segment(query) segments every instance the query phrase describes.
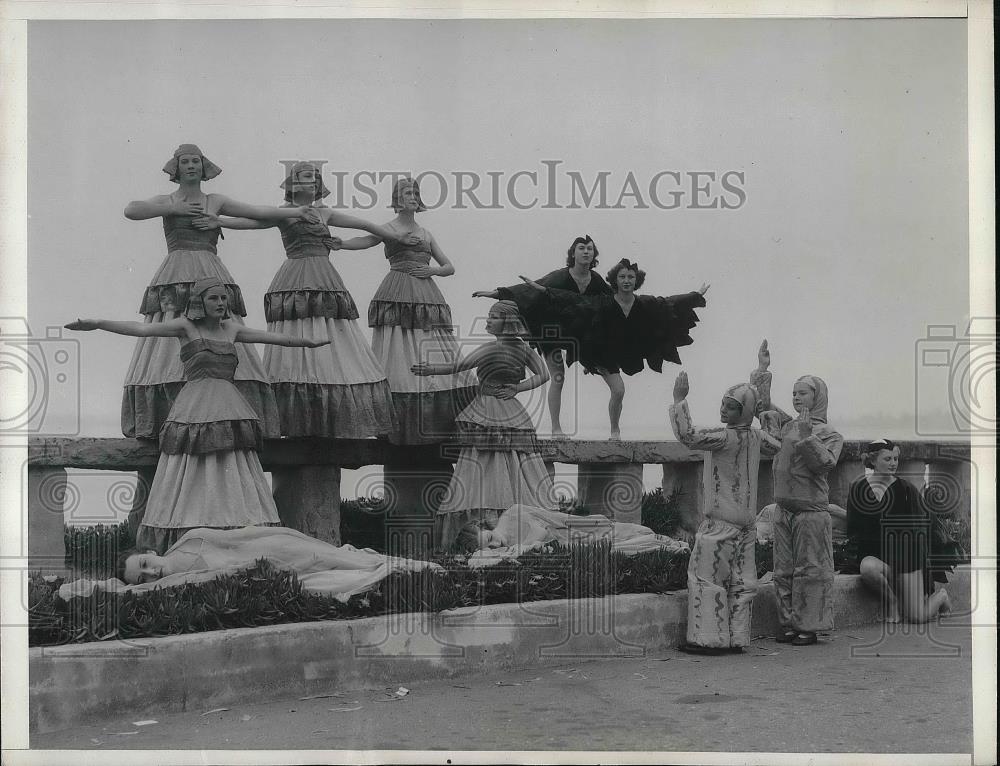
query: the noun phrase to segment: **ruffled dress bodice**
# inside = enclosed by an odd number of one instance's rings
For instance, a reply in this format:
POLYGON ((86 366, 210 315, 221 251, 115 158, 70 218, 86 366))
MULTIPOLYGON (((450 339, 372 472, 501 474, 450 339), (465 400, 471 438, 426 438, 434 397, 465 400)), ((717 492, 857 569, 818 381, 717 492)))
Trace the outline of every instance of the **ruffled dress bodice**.
MULTIPOLYGON (((403 328, 429 330, 435 327, 452 326, 451 311, 433 278, 417 278, 410 274, 415 267, 428 265, 432 258, 430 235, 421 227, 412 232, 421 238, 420 244, 407 245, 391 240, 385 242, 385 254, 391 268, 373 297, 369 307, 369 326, 399 326, 403 328)), ((388 228, 399 229, 390 223, 388 228)))
POLYGON ((180 354, 187 381, 177 398, 160 433, 160 452, 167 454, 199 454, 231 450, 259 450, 262 436, 260 421, 255 412, 233 383, 235 372, 238 364, 235 343, 199 338, 182 344, 180 354))
POLYGON ((330 261, 327 241, 330 237, 329 227, 324 223, 298 220, 285 220, 277 223, 287 259, 280 267, 266 293, 264 301, 266 322, 275 322, 320 317, 335 319, 358 319, 359 312, 342 279, 330 261))
POLYGON ((228 342, 202 338, 182 344, 180 354, 186 377, 189 382, 206 379, 217 379, 233 382, 238 363, 235 344, 228 342))
MULTIPOLYGON (((147 316, 176 313, 184 310, 194 283, 206 277, 216 277, 225 284, 230 295, 229 308, 234 315, 245 317, 247 312, 241 290, 217 254, 217 244, 221 234, 221 229, 199 230, 193 226, 194 217, 169 215, 161 218, 168 254, 154 275, 142 298, 139 312, 147 316)), ((206 204, 211 195, 206 195, 206 204)))
MULTIPOLYGON (((394 241, 386 241, 385 246, 385 255, 390 264, 390 268, 397 271, 405 271, 412 266, 428 265, 432 257, 432 252, 429 241, 423 237, 420 243, 413 245, 409 245, 394 241)), ((421 235, 426 235, 422 227, 419 231, 421 235)))
POLYGON ((536 451, 537 447, 534 426, 527 412, 516 398, 502 399, 496 396, 503 387, 517 384, 526 378, 526 355, 532 353, 524 343, 516 343, 496 343, 475 370, 480 381, 477 396, 456 418, 462 441, 482 450, 507 450, 536 451))
POLYGON ((330 236, 328 226, 324 223, 301 220, 286 220, 279 222, 278 227, 287 257, 291 259, 319 257, 327 257, 330 249, 326 241, 330 236))
POLYGON ((176 251, 207 251, 217 255, 217 243, 220 237, 221 229, 199 230, 193 226, 193 216, 164 216, 162 222, 168 253, 176 251))
POLYGON ((491 351, 490 355, 477 368, 477 376, 479 380, 479 394, 492 397, 500 387, 517 384, 525 379, 526 367, 523 347, 504 344, 497 344, 497 348, 491 351))

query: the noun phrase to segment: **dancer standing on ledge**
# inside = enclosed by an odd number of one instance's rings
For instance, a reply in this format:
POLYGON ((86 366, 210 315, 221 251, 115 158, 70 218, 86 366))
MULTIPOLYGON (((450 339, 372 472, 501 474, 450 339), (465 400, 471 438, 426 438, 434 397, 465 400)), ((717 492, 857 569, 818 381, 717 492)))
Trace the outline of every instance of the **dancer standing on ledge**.
POLYGON ((340 438, 363 438, 391 434, 395 421, 390 388, 384 371, 357 324, 358 311, 354 301, 328 256, 332 248, 340 246, 340 239, 331 236, 328 226, 363 229, 387 240, 412 245, 420 241, 415 235, 405 235, 321 205, 322 199, 330 194, 315 163, 297 162, 283 183, 286 207, 307 207, 307 213, 299 220, 263 221, 241 218, 197 219, 194 225, 199 228, 260 229, 278 227, 287 258, 274 277, 263 301, 269 331, 297 337, 330 340, 330 347, 321 350, 268 347, 264 353, 264 365, 275 393, 283 436, 316 436, 340 438))
POLYGON ((448 375, 475 368, 479 378, 479 390, 475 400, 456 417, 460 436, 466 443, 458 457, 448 490, 437 512, 435 540, 438 549, 447 550, 453 547, 460 532, 469 525, 491 529, 503 511, 516 504, 553 508, 558 505, 551 479, 537 451, 536 436, 530 417, 516 398, 516 394, 536 388, 546 382, 548 374, 540 358, 520 338, 528 332, 513 302, 500 301, 491 308, 487 320, 487 331, 496 337, 496 341, 481 346, 467 357, 448 364, 430 364, 422 362, 413 365, 412 373, 419 376, 448 375), (526 368, 534 374, 525 380, 526 368))
MULTIPOLYGON (((710 655, 742 652, 750 643, 752 604, 757 587, 755 555, 756 537, 757 480, 761 454, 774 455, 780 448, 780 442, 751 424, 770 395, 751 384, 739 384, 726 389, 720 405, 720 419, 725 428, 696 429, 692 422, 687 402, 689 383, 686 373, 681 372, 675 381, 669 415, 675 437, 690 449, 704 451, 705 518, 696 534, 688 567, 688 604, 687 641, 678 648, 686 653, 710 655)), ((761 377, 761 386, 769 386, 770 378, 761 377)))
MULTIPOLYGON (((396 236, 413 235, 418 241, 385 241, 385 254, 391 268, 369 304, 368 324, 373 330, 373 349, 388 377, 398 425, 390 440, 398 444, 437 443, 454 435, 456 416, 476 394, 476 380, 470 372, 442 376, 431 381, 417 380, 410 372, 411 366, 429 356, 435 362, 448 365, 459 358, 458 344, 453 334, 451 310, 432 277, 453 275, 456 271, 429 231, 415 222, 415 213, 426 210, 421 201, 417 181, 407 178, 397 180, 393 190, 392 205, 398 216, 385 226, 396 236), (433 259, 438 266, 429 265, 433 259)), ((382 241, 376 235, 345 240, 337 249, 358 250, 371 247, 382 241)))
MULTIPOLYGON (((492 291, 475 291, 472 296, 516 301, 531 335, 531 344, 544 357, 550 376, 550 383, 547 398, 553 438, 565 438, 561 423, 561 400, 567 367, 578 360, 582 336, 588 329, 578 313, 571 310, 553 310, 553 306, 538 301, 537 297, 523 292, 523 285, 502 287, 492 291)), ((538 285, 590 297, 610 296, 614 291, 596 270, 599 251, 590 234, 576 237, 567 252, 566 267, 555 270, 537 280, 538 285)), ((612 400, 616 395, 613 381, 606 375, 605 380, 612 392, 612 400)))
POLYGON ((186 532, 195 527, 232 528, 280 523, 257 453, 263 438, 259 417, 233 383, 238 362, 239 343, 260 343, 314 348, 328 344, 330 340, 313 340, 251 329, 231 319, 229 289, 217 278, 199 280, 191 289, 183 317, 147 323, 87 319, 66 325, 67 329, 85 331, 100 329, 118 334, 144 338, 177 338, 180 342, 180 358, 187 379, 160 432, 160 457, 136 540, 138 548, 163 553, 186 532))
POLYGON ((899 447, 886 438, 870 442, 864 450, 863 462, 872 472, 851 484, 847 502, 848 534, 858 544, 861 582, 884 598, 886 622, 895 623, 901 619, 913 623, 924 623, 952 611, 949 595, 944 588, 935 591, 933 573, 930 566, 931 519, 916 487, 896 476, 899 464, 899 447))
POLYGON ((611 391, 608 408, 612 440, 620 440, 620 422, 625 390, 621 372, 634 376, 646 366, 659 373, 664 361, 681 364, 677 348, 693 343, 689 333, 699 320, 694 308, 706 306, 704 296, 710 286, 704 283, 699 291, 667 297, 636 295, 635 290, 645 282, 646 273, 635 263, 623 259, 608 272, 608 279, 615 287, 614 294, 588 297, 569 291, 545 286, 521 276, 526 284, 503 289, 518 303, 539 316, 559 317, 563 327, 573 327, 574 336, 579 339, 579 356, 586 372, 601 374, 611 391))
MULTIPOLYGON (((776 407, 761 416, 762 425, 782 443, 772 465, 776 507, 774 515, 773 576, 780 628, 776 641, 801 646, 817 643, 817 632, 833 629, 833 599, 834 565, 827 475, 837 465, 844 438, 827 423, 828 390, 824 380, 812 375, 799 377, 793 387, 793 405, 798 414, 797 420, 776 407)), ((766 372, 770 355, 765 341, 760 350, 760 366, 750 380, 756 383, 766 372)))
MULTIPOLYGON (((248 205, 221 195, 202 193, 201 183, 223 172, 193 144, 182 144, 162 169, 179 188, 176 192, 129 203, 124 212, 126 218, 133 220, 162 218, 168 253, 145 291, 139 308, 148 324, 174 320, 185 307, 193 283, 204 278, 216 278, 226 285, 229 291, 234 322, 240 323, 246 311, 240 288, 217 255, 218 231, 197 229, 194 224, 200 216, 223 214, 266 220, 297 219, 306 212, 305 206, 280 208, 248 205)), ((125 378, 122 405, 122 431, 125 436, 149 439, 156 438, 185 380, 176 336, 151 333, 139 337, 125 378)), ((259 417, 265 437, 279 436, 278 415, 269 380, 253 347, 241 345, 237 347, 239 366, 235 384, 259 417)))

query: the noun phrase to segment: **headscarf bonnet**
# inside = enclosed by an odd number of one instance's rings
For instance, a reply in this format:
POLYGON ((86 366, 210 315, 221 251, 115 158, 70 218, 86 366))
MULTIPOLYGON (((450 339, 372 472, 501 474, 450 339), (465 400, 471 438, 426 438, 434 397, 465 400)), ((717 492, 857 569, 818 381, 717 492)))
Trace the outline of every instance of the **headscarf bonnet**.
POLYGON ((293 198, 295 180, 298 173, 306 170, 311 170, 314 172, 317 186, 314 201, 320 200, 328 196, 332 192, 326 187, 322 177, 322 173, 320 168, 312 162, 301 161, 294 164, 291 168, 288 175, 280 185, 285 192, 285 202, 291 202, 293 198))
POLYGON ((502 333, 505 335, 528 336, 529 332, 519 313, 517 305, 514 301, 508 300, 502 300, 493 304, 490 309, 490 313, 496 313, 502 315, 504 321, 502 333))
POLYGON ((795 383, 804 383, 810 387, 814 393, 814 401, 813 405, 810 409, 810 419, 814 422, 827 423, 828 393, 828 389, 826 383, 819 377, 812 375, 803 375, 795 383))
MULTIPOLYGON (((184 314, 190 320, 203 319, 206 315, 203 296, 208 290, 218 287, 223 287, 232 302, 232 294, 228 287, 217 277, 207 277, 197 281, 191 289, 184 314)), ((224 318, 229 319, 231 316, 228 305, 224 318)))
POLYGON ((742 383, 729 387, 722 398, 734 400, 741 405, 741 414, 733 425, 742 426, 750 426, 755 416, 759 415, 763 403, 760 393, 754 385, 747 383, 742 383))
POLYGON ((201 157, 202 163, 202 180, 209 180, 217 176, 222 172, 221 168, 214 163, 205 156, 197 145, 193 144, 181 144, 175 152, 172 157, 163 167, 163 172, 167 173, 172 182, 179 183, 178 172, 178 164, 179 158, 183 155, 196 155, 201 157))

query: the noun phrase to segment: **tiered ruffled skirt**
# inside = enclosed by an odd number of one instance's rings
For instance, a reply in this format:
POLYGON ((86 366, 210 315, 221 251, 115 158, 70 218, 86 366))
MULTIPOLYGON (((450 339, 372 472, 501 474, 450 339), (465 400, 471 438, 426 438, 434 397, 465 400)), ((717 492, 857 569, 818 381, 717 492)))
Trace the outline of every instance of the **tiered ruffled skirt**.
POLYGON ((464 526, 493 528, 503 511, 518 503, 548 509, 556 508, 557 500, 551 478, 537 451, 535 430, 528 414, 516 399, 501 399, 491 396, 479 395, 456 419, 463 447, 457 460, 449 487, 437 512, 436 525, 436 543, 439 548, 446 550, 452 547, 464 526))
POLYGON ((281 523, 257 454, 261 442, 262 430, 256 414, 234 385, 226 380, 206 378, 188 382, 183 387, 161 432, 160 445, 161 453, 141 524, 137 533, 137 547, 141 550, 151 549, 161 554, 189 530, 197 527, 230 528, 259 525, 277 525, 281 523))
POLYGON ((265 295, 265 311, 269 330, 296 337, 331 341, 330 345, 311 349, 267 345, 264 354, 264 368, 271 381, 278 408, 282 436, 320 436, 342 438, 363 438, 391 434, 395 420, 389 383, 379 362, 357 323, 358 309, 328 257, 288 259, 281 267, 265 295))
POLYGON ((387 376, 397 419, 397 428, 389 437, 396 444, 416 444, 440 442, 455 435, 455 418, 476 395, 476 379, 474 373, 468 371, 453 375, 418 377, 411 372, 411 365, 421 361, 437 364, 454 362, 459 356, 458 344, 451 330, 451 313, 440 291, 431 279, 419 279, 400 271, 389 271, 369 305, 369 325, 373 330, 372 348, 387 376))
MULTIPOLYGON (((180 359, 180 340, 172 337, 148 337, 138 339, 125 377, 121 417, 122 433, 129 437, 156 439, 186 381, 180 359)), ((195 281, 206 277, 217 277, 227 285, 233 298, 230 310, 234 320, 241 323, 246 312, 240 290, 218 256, 208 251, 177 250, 168 254, 146 289, 140 308, 147 322, 160 322, 176 318, 185 306, 190 288, 195 281)), ((278 412, 268 378, 258 355, 251 345, 236 343, 238 363, 234 384, 259 417, 264 438, 275 438, 279 435, 278 412)))

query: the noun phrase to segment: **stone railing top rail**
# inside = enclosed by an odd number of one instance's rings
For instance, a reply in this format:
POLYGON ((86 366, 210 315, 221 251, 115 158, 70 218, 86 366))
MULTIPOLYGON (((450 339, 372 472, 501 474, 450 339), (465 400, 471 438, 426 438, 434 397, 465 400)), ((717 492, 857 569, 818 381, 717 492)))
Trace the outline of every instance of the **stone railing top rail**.
MULTIPOLYGON (((353 469, 369 465, 408 464, 415 467, 444 458, 454 461, 461 447, 461 442, 422 446, 397 446, 381 440, 366 439, 290 438, 266 440, 260 456, 264 470, 297 465, 333 465, 353 469)), ((129 471, 157 465, 159 454, 156 442, 123 438, 63 437, 31 437, 28 443, 28 462, 31 467, 56 467, 129 471)), ((700 462, 703 453, 691 451, 676 441, 542 440, 538 442, 544 461, 572 464, 596 463, 619 464, 652 464, 700 462)), ((928 440, 899 442, 902 461, 922 461, 967 462, 971 459, 969 442, 928 440)), ((865 441, 846 441, 840 461, 859 459, 865 441)))

